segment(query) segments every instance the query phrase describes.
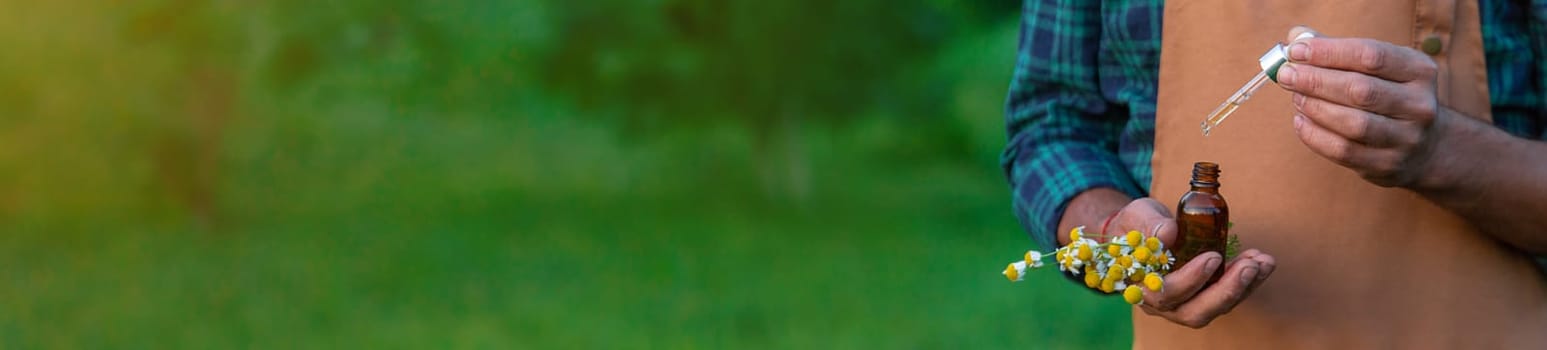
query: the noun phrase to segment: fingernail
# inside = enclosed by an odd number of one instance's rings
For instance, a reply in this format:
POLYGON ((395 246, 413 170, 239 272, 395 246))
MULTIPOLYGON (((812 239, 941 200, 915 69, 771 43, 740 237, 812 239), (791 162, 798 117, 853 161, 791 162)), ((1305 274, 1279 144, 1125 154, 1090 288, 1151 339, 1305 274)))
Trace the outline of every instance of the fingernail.
POLYGON ((1205 269, 1210 275, 1217 269, 1220 264, 1222 259, 1217 257, 1213 257, 1215 258, 1211 258, 1206 262, 1205 269))
POLYGON ((1302 107, 1305 99, 1305 95, 1298 93, 1292 94, 1292 100, 1293 104, 1297 107, 1302 107))
POLYGON ((1309 45, 1302 42, 1295 42, 1289 48, 1289 55, 1291 60, 1296 61, 1306 61, 1311 54, 1309 45))
POLYGON ((1303 126, 1305 117, 1298 113, 1294 115, 1293 122, 1294 128, 1299 131, 1303 126))
POLYGON ((1248 285, 1254 282, 1259 271, 1259 267, 1247 267, 1242 273, 1240 277, 1240 282, 1245 285, 1248 285))
POLYGON ((1279 68, 1277 75, 1277 81, 1279 85, 1287 87, 1293 87, 1296 77, 1296 73, 1297 69, 1295 69, 1294 64, 1286 63, 1279 68))

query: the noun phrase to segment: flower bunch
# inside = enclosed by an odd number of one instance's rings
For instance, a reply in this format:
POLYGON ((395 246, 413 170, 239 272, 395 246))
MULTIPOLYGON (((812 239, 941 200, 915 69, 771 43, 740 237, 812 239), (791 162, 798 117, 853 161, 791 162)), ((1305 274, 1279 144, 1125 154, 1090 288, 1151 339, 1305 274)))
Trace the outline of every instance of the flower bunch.
POLYGON ((1169 272, 1175 259, 1157 237, 1144 235, 1138 231, 1129 231, 1125 234, 1112 237, 1106 242, 1086 237, 1083 226, 1072 229, 1069 233, 1070 243, 1048 254, 1035 251, 1027 251, 1023 260, 1010 263, 1003 273, 1011 282, 1022 280, 1028 268, 1034 269, 1042 267, 1045 256, 1052 256, 1061 271, 1077 276, 1082 276, 1087 287, 1109 294, 1121 292, 1125 300, 1131 304, 1140 304, 1144 296, 1139 286, 1158 292, 1163 286, 1163 275, 1169 272))

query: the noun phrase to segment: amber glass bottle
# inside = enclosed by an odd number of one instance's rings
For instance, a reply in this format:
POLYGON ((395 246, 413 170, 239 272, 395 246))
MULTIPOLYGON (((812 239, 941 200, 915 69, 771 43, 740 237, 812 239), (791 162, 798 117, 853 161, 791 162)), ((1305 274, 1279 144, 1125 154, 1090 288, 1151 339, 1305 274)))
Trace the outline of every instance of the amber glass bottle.
MULTIPOLYGON (((1177 266, 1182 266, 1195 257, 1207 251, 1215 251, 1223 255, 1228 239, 1229 211, 1225 200, 1219 193, 1219 168, 1217 164, 1208 162, 1197 162, 1194 167, 1190 190, 1181 197, 1177 209, 1178 236, 1175 243, 1176 249, 1177 266)), ((1216 270, 1212 280, 1217 280, 1225 270, 1222 266, 1216 270)))

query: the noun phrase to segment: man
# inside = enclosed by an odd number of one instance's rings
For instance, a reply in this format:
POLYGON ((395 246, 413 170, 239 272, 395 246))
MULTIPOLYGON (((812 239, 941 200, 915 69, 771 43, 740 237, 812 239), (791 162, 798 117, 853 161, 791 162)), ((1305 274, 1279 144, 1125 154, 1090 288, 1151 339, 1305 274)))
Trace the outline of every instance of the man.
POLYGON ((1043 248, 1066 244, 1071 227, 1108 228, 1106 234, 1163 226, 1158 234, 1169 243, 1176 231, 1167 206, 1185 190, 1186 175, 1178 170, 1196 161, 1220 160, 1222 192, 1230 203, 1236 233, 1249 249, 1231 261, 1209 252, 1170 273, 1161 292, 1147 293, 1135 316, 1135 345, 1167 348, 1291 346, 1295 347, 1374 346, 1544 347, 1547 341, 1539 330, 1547 323, 1547 289, 1528 255, 1547 252, 1547 131, 1547 1, 1460 0, 1453 2, 1351 1, 1330 2, 1135 1, 1026 0, 1017 65, 1007 104, 1009 144, 1001 160, 1013 189, 1017 216, 1043 248), (1266 87, 1208 138, 1198 135, 1197 123, 1256 69, 1255 59, 1273 40, 1289 40, 1290 62, 1277 72, 1278 88, 1266 87), (1297 27, 1284 39, 1283 28, 1308 23, 1327 34, 1295 41, 1310 28, 1297 27), (1216 284, 1203 286, 1208 276, 1221 267, 1226 273, 1216 284))

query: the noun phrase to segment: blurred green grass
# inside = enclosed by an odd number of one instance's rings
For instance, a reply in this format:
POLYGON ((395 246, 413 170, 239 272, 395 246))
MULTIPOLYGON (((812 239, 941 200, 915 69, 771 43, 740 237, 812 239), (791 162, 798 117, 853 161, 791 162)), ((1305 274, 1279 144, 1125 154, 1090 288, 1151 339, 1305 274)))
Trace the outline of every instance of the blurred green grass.
POLYGON ((0 14, 0 36, 13 47, 0 56, 0 284, 0 348, 986 348, 1115 348, 1129 343, 1127 305, 1082 291, 1045 270, 1016 285, 1004 281, 997 270, 1031 246, 1014 220, 996 156, 1003 139, 1000 113, 1016 35, 1014 13, 998 14, 991 23, 957 31, 936 50, 922 53, 897 83, 928 94, 928 110, 890 103, 915 95, 886 95, 847 116, 812 116, 797 124, 773 124, 786 135, 766 144, 753 124, 706 119, 670 124, 607 116, 628 113, 629 105, 596 105, 576 91, 550 89, 537 77, 552 66, 542 58, 566 40, 552 15, 558 3, 277 2, 271 3, 146 1, 138 2, 7 2, 0 14))

